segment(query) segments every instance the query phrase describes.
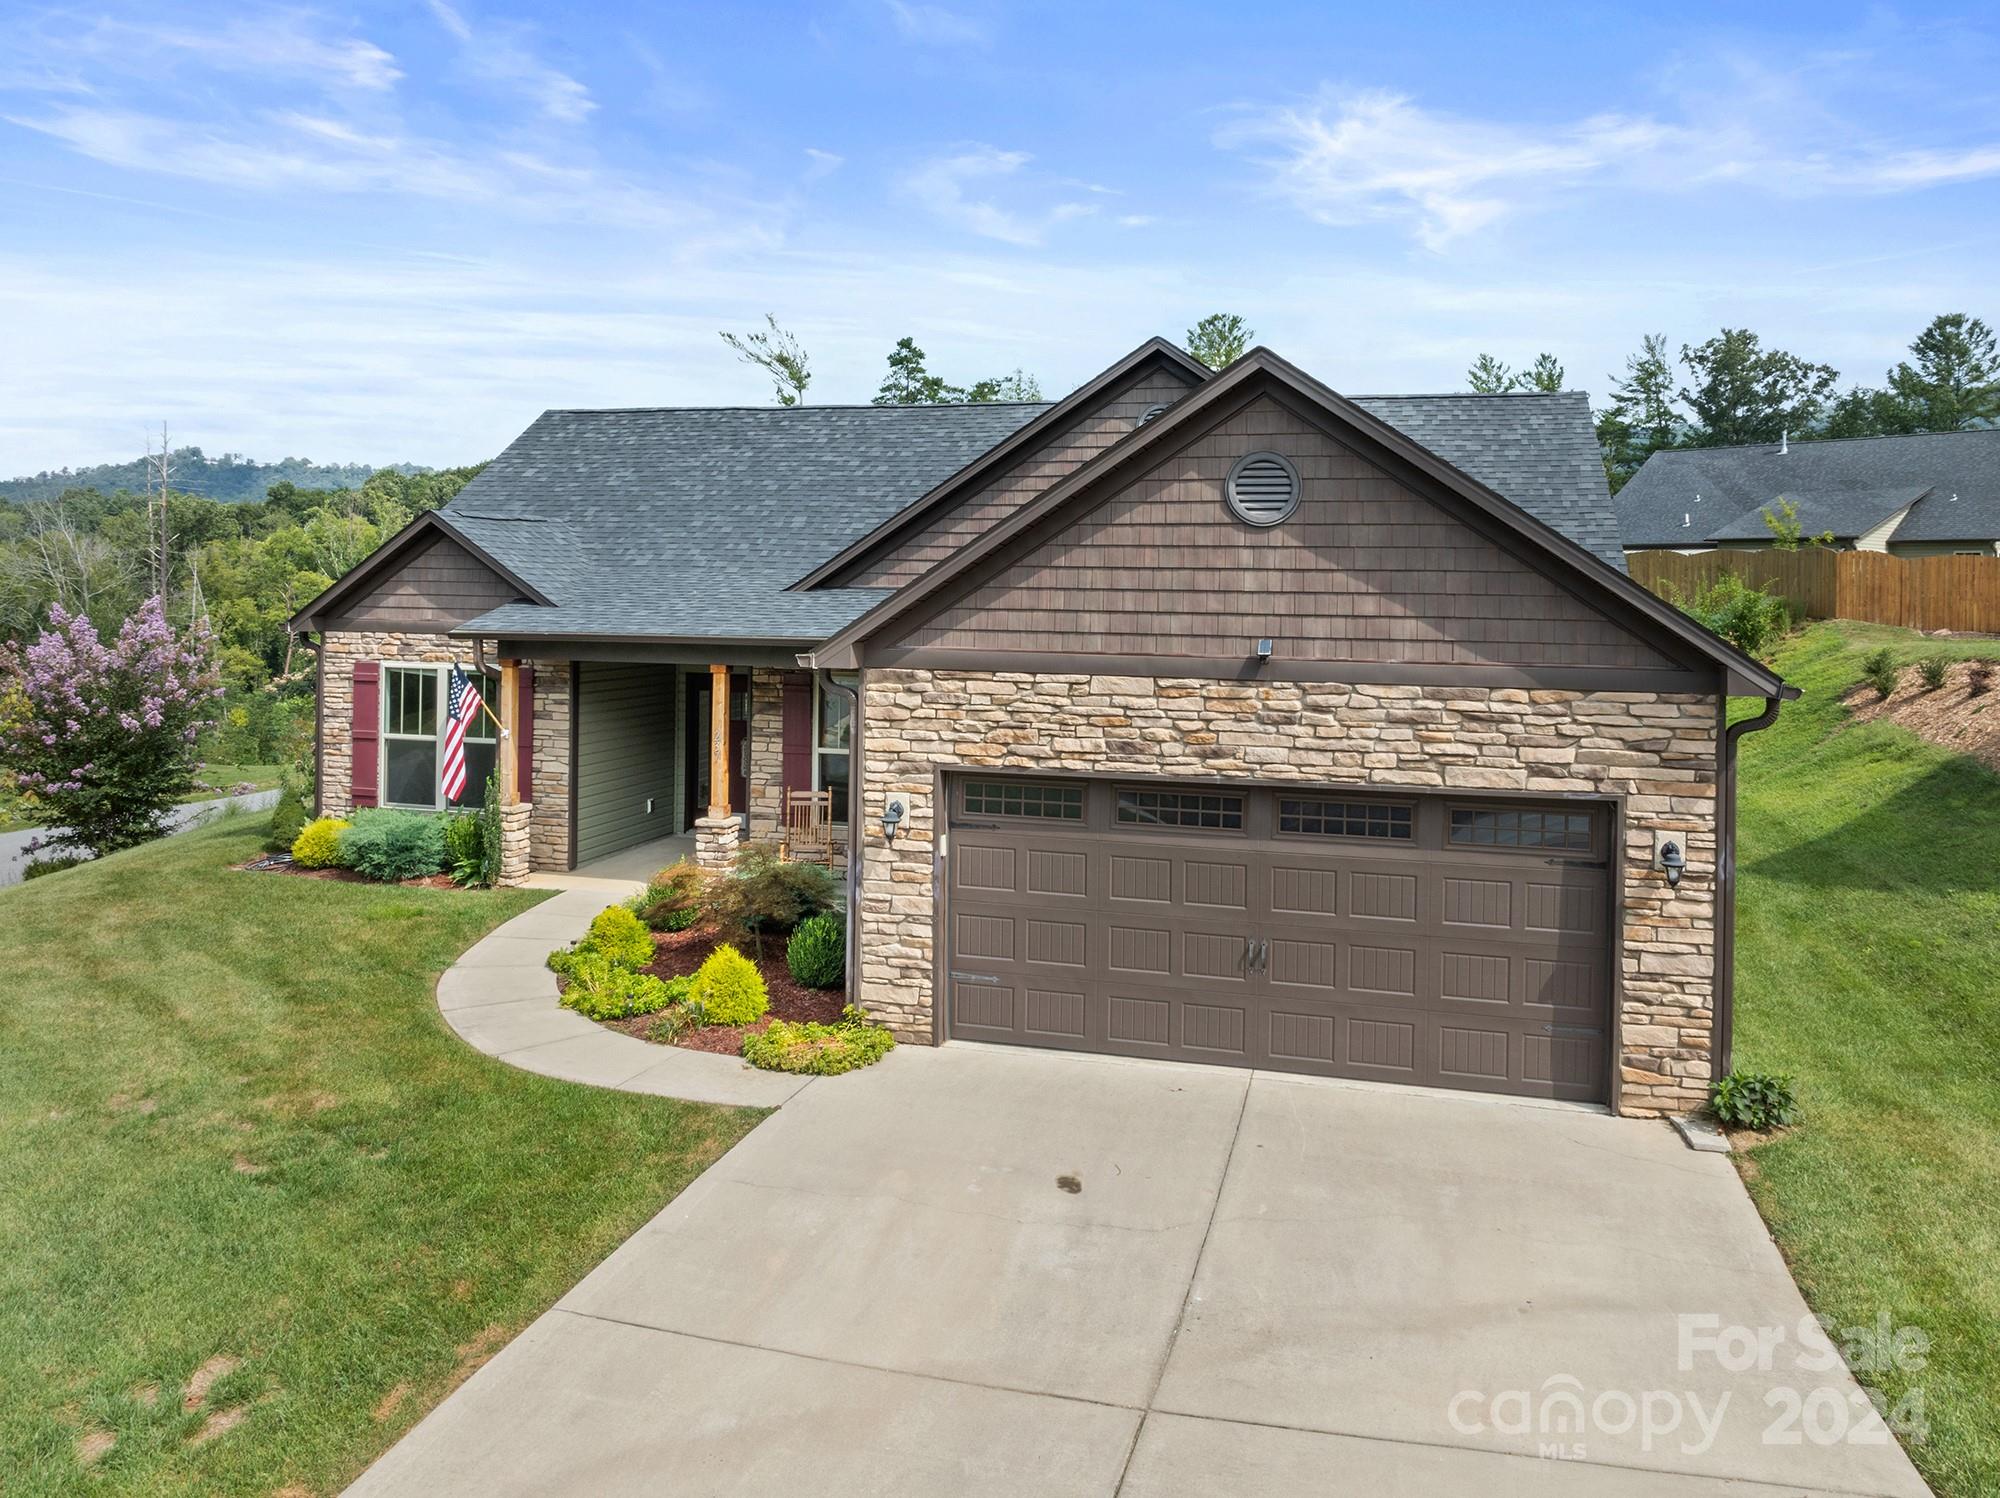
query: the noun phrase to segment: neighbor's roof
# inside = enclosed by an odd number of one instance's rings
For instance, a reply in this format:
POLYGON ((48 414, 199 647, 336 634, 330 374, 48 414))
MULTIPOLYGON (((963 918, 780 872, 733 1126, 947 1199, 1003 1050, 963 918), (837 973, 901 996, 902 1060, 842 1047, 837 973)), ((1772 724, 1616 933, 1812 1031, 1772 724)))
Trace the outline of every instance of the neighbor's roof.
MULTIPOLYGON (((751 639, 812 644, 826 639, 887 595, 880 588, 791 591, 789 587, 1047 408, 1025 404, 555 411, 545 413, 439 513, 441 519, 551 602, 509 604, 463 624, 463 635, 751 639)), ((1356 403, 1622 571, 1623 562, 1584 396, 1356 396, 1356 403)))
POLYGON ((1809 494, 1822 503, 1835 504, 1834 496, 1926 490, 1893 534, 1893 541, 1960 541, 2000 539, 2000 428, 1903 436, 1795 441, 1782 454, 1777 444, 1701 449, 1675 449, 1654 453, 1615 497, 1620 537, 1625 548, 1687 546, 1742 529, 1753 540, 1767 535, 1759 514, 1782 495, 1809 494))
MULTIPOLYGON (((1930 491, 1928 487, 1908 487, 1841 491, 1788 490, 1775 498, 1771 513, 1778 514, 1777 505, 1789 501, 1796 509, 1796 522, 1803 537, 1816 537, 1830 532, 1837 540, 1853 540, 1873 530, 1907 509, 1930 491)), ((1709 531, 1708 539, 1770 541, 1774 538, 1762 508, 1754 508, 1709 531)))

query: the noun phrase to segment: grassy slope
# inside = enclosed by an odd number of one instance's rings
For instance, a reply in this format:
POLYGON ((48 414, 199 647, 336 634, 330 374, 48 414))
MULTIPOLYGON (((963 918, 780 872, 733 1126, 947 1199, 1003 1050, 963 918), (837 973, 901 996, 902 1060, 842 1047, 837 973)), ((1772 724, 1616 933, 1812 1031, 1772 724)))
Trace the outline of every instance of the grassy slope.
POLYGON ((1932 1432, 1911 1454, 1939 1493, 1957 1498, 2000 1492, 2000 778, 1886 723, 1846 726, 1839 693, 1860 677, 1860 656, 1885 643, 1906 660, 1937 651, 1958 656, 1994 653, 1993 642, 1947 644, 1876 626, 1829 624, 1809 628, 1778 656, 1779 669, 1806 692, 1771 728, 1742 742, 1737 1062, 1795 1074, 1807 1118, 1805 1128, 1758 1148, 1745 1167, 1750 1187, 1814 1308, 1846 1326, 1873 1325, 1879 1312, 1925 1331, 1934 1345, 1923 1371, 1870 1378, 1894 1398, 1921 1387, 1932 1432))
POLYGON ((352 1477, 487 1353, 540 1312, 746 1130, 758 1115, 591 1089, 532 1076, 476 1054, 444 1028, 433 1003, 434 976, 483 931, 534 902, 532 894, 409 890, 235 873, 225 866, 253 854, 262 819, 238 819, 0 893, 0 1309, 0 1483, 9 1494, 79 1492, 328 1493, 352 1477), (181 1409, 189 1373, 218 1354, 242 1360, 193 1413, 181 1409), (74 1446, 84 1431, 110 1431, 117 1444, 86 1476, 74 1446), (191 1440, 210 1413, 241 1405, 248 1417, 205 1445, 191 1440))

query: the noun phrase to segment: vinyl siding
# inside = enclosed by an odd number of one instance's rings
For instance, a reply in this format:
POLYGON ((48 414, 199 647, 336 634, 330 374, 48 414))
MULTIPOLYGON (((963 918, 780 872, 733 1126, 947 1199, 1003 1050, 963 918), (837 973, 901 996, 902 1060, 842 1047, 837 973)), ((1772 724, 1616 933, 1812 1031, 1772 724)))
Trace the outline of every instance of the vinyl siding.
POLYGON ((578 665, 576 797, 577 860, 583 862, 677 831, 674 674, 670 668, 585 662, 578 665), (651 814, 644 808, 648 797, 654 800, 651 814))
POLYGON ((1484 535, 1444 506, 1394 481, 1304 414, 1266 395, 1249 403, 1027 552, 903 639, 909 647, 1083 655, 1248 657, 1259 637, 1269 637, 1282 660, 1672 670, 1678 663, 1484 535), (1282 524, 1263 530, 1236 521, 1222 497, 1227 474, 1239 455, 1261 449, 1278 450, 1298 466, 1303 491, 1298 511, 1282 524))
POLYGON ((1992 556, 2000 553, 1993 540, 1941 541, 1904 541, 1891 539, 1886 548, 1891 554, 1902 557, 1948 556, 1968 552, 1975 552, 1982 556, 1992 556))
POLYGON ((856 573, 847 585, 858 587, 898 587, 917 577, 1131 431, 1148 407, 1175 402, 1191 388, 1191 379, 1178 370, 1158 365, 1135 374, 1133 380, 1109 392, 1101 404, 1005 469, 997 478, 856 573))
POLYGON ((384 576, 372 589, 348 603, 340 614, 325 625, 329 629, 384 630, 447 630, 496 607, 518 600, 521 595, 464 547, 446 536, 438 536, 384 576))

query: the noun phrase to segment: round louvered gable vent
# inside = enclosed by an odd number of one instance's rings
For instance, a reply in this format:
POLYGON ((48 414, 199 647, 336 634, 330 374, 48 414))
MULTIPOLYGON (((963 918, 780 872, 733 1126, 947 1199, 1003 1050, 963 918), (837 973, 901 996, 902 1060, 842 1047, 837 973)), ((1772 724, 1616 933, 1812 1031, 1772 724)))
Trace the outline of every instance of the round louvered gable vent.
POLYGON ((1239 459, 1230 472, 1226 487, 1227 502, 1236 516, 1251 524, 1261 526, 1276 525, 1289 517, 1296 509, 1299 501, 1299 481, 1296 469, 1288 459, 1274 452, 1253 452, 1239 459))

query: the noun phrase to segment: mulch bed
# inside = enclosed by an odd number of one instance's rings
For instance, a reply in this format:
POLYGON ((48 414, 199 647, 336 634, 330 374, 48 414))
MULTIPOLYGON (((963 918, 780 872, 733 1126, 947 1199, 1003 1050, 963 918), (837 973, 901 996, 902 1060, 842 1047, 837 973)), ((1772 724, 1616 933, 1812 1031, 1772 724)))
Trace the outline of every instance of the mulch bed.
POLYGON ((1970 690, 1971 662, 1956 662, 1950 667, 1943 687, 1927 690, 1914 666, 1903 667, 1896 693, 1884 702, 1865 684, 1852 689, 1846 698, 1854 721, 1864 722, 1884 717, 1951 751, 1976 757, 1992 768, 2000 771, 2000 686, 1976 695, 1970 690))
MULTIPOLYGON (((845 1002, 844 987, 818 991, 800 984, 792 977, 785 959, 785 937, 778 935, 766 937, 761 961, 752 945, 739 948, 758 968, 766 984, 770 1005, 767 1017, 748 1026, 712 1026, 688 1033, 675 1043, 684 1048, 719 1054, 740 1055, 744 1036, 763 1031, 774 1018, 794 1022, 832 1023, 839 1019, 845 1002)), ((656 960, 644 970, 664 980, 693 974, 721 941, 713 931, 694 929, 676 933, 654 933, 656 960)), ((643 1015, 621 1020, 602 1021, 607 1027, 644 1040, 655 1016, 643 1015)))
MULTIPOLYGON (((269 872, 339 882, 382 884, 386 881, 371 880, 351 870, 336 868, 309 869, 296 864, 289 853, 264 855, 233 867, 241 871, 269 872)), ((395 882, 401 887, 410 888, 452 889, 460 887, 446 873, 395 882)))

